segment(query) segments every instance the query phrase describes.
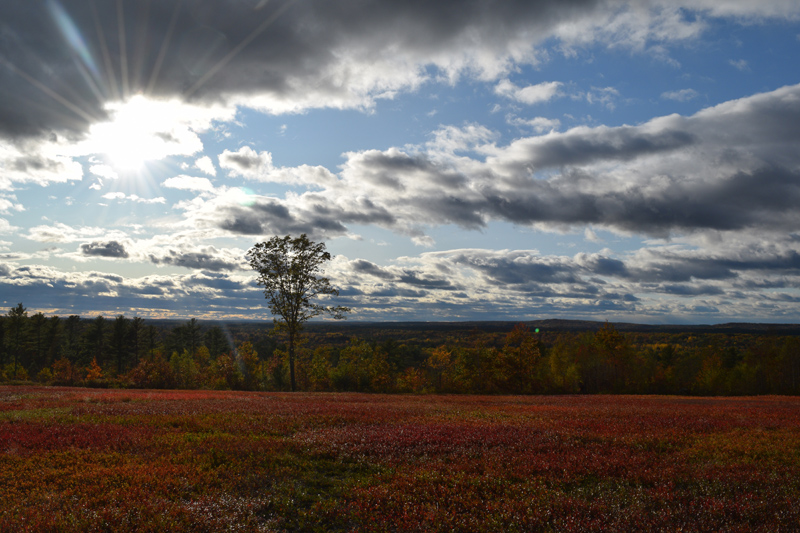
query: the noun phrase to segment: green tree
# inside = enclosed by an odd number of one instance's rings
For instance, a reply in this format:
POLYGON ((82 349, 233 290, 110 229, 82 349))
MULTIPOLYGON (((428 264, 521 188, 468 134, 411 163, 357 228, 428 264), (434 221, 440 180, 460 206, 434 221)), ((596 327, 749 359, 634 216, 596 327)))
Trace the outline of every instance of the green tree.
POLYGON ((128 332, 129 336, 130 351, 133 357, 132 367, 138 364, 141 356, 141 347, 142 349, 141 337, 144 331, 144 319, 137 316, 131 320, 129 330, 128 332))
POLYGON ((78 350, 79 345, 78 341, 80 336, 81 322, 80 316, 76 315, 71 315, 65 320, 64 329, 64 341, 63 352, 66 358, 72 362, 76 362, 78 358, 78 350))
POLYGON ((88 350, 88 358, 92 359, 102 368, 104 364, 104 360, 106 341, 106 335, 105 331, 106 319, 101 315, 95 318, 90 324, 90 326, 86 332, 86 346, 88 350))
POLYGON ((17 307, 10 309, 8 316, 8 320, 12 345, 12 351, 14 359, 14 366, 13 368, 14 376, 16 376, 19 362, 18 360, 22 349, 26 323, 27 311, 23 304, 19 303, 17 307))
POLYGON ((0 373, 5 366, 6 344, 6 325, 7 321, 6 316, 0 316, 0 373))
POLYGON ((45 366, 50 367, 59 357, 60 340, 62 328, 62 322, 60 317, 54 315, 48 318, 45 336, 46 354, 45 366))
POLYGON ((42 312, 38 312, 30 317, 31 340, 33 351, 32 364, 32 368, 39 369, 46 365, 44 359, 45 336, 47 319, 42 312))
POLYGON ((212 326, 206 333, 204 337, 204 342, 209 351, 211 359, 215 359, 220 355, 229 351, 232 349, 221 327, 217 326, 212 326))
POLYGON ((329 279, 321 275, 325 263, 331 260, 331 255, 326 251, 324 243, 315 243, 303 234, 298 238, 276 236, 268 241, 258 243, 249 250, 246 255, 250 265, 258 274, 257 283, 262 286, 271 311, 274 316, 275 331, 285 332, 288 337, 288 350, 291 390, 296 391, 295 368, 295 347, 305 321, 322 314, 328 314, 337 319, 342 319, 349 309, 341 306, 324 306, 313 301, 318 297, 330 295, 338 295, 338 290, 331 285, 329 279))
POLYGON ((129 349, 129 320, 123 315, 118 315, 115 320, 112 327, 111 338, 111 343, 116 361, 117 371, 118 375, 123 373, 124 367, 126 362, 129 349))
POLYGON ((202 343, 201 326, 195 317, 184 323, 173 328, 165 342, 167 351, 182 353, 185 349, 191 356, 198 350, 202 343))

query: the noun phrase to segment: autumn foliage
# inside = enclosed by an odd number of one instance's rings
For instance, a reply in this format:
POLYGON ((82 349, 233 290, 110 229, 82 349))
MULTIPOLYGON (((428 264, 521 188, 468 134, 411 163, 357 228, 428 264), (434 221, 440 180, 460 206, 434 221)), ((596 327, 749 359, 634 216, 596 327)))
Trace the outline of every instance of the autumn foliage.
MULTIPOLYGON (((487 330, 441 325, 309 326, 294 348, 295 388, 303 391, 400 393, 517 394, 652 394, 711 395, 800 394, 800 335, 739 333, 621 332, 608 323, 592 330, 540 332, 520 323, 515 326, 486 323, 487 330)), ((0 339, 0 382, 122 388, 283 391, 292 389, 292 359, 285 335, 263 324, 208 325, 195 320, 151 326, 138 317, 131 320, 119 315, 110 325, 101 316, 91 319, 27 316, 16 307, 13 321, 0 315, 0 332, 19 326, 19 342, 0 339)))
POLYGON ((795 397, 717 398, 638 396, 471 396, 120 390, 17 386, 0 388, 0 531, 519 531, 792 531, 800 521, 800 464, 796 457, 800 436, 800 399, 795 397))

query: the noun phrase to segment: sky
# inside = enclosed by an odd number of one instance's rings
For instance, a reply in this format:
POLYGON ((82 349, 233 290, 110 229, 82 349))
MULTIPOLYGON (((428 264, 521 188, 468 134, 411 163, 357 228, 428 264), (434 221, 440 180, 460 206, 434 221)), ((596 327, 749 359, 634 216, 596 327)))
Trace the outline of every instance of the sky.
POLYGON ((0 303, 50 315, 199 319, 269 319, 268 305, 244 256, 250 246, 275 236, 307 234, 334 255, 324 272, 341 292, 330 303, 352 307, 351 321, 429 321, 579 319, 651 323, 800 322, 800 4, 795 0, 594 1, 590 0, 453 1, 349 0, 39 0, 0 3, 0 303))

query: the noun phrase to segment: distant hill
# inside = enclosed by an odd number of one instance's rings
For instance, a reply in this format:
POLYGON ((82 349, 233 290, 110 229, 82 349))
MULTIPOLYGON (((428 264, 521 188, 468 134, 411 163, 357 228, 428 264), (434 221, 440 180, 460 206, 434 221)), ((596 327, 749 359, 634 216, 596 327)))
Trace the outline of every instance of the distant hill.
MULTIPOLYGON (((516 324, 523 323, 532 329, 538 328, 542 331, 555 332, 570 332, 593 331, 601 329, 607 322, 597 321, 558 319, 545 319, 532 321, 495 321, 431 322, 318 322, 309 324, 307 328, 317 330, 346 330, 373 329, 452 331, 479 330, 487 332, 510 331, 516 324)), ((609 322, 616 330, 624 332, 694 333, 753 334, 800 335, 800 324, 734 323, 712 325, 704 324, 695 325, 677 324, 644 324, 620 322, 609 322)))
MULTIPOLYGON (((306 324, 307 331, 324 332, 337 332, 345 334, 373 333, 378 330, 455 332, 477 330, 488 332, 501 332, 510 331, 516 324, 523 323, 533 330, 538 328, 543 332, 569 332, 596 331, 605 325, 606 321, 573 320, 565 319, 545 319, 530 321, 437 321, 425 322, 419 321, 393 322, 327 321, 311 322, 306 324)), ((621 322, 609 322, 620 332, 662 333, 705 333, 775 335, 800 335, 800 324, 740 323, 710 324, 645 324, 621 322)), ((198 320, 199 324, 205 328, 222 324, 233 329, 249 331, 271 326, 271 321, 226 321, 198 320)), ((147 319, 147 323, 168 330, 176 326, 185 324, 188 320, 170 319, 147 319)))

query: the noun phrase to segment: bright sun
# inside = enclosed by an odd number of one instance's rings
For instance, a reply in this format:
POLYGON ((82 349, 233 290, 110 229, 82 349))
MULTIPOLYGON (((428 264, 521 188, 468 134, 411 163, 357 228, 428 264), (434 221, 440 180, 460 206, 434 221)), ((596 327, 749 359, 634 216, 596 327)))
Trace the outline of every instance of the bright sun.
POLYGON ((191 130, 181 126, 180 119, 176 121, 174 102, 169 102, 149 100, 141 96, 136 96, 123 103, 110 103, 106 107, 111 117, 110 121, 96 124, 91 127, 89 141, 93 147, 92 152, 105 155, 110 165, 121 171, 134 171, 140 169, 149 161, 161 160, 170 155, 192 153, 198 149, 199 138, 191 130))

